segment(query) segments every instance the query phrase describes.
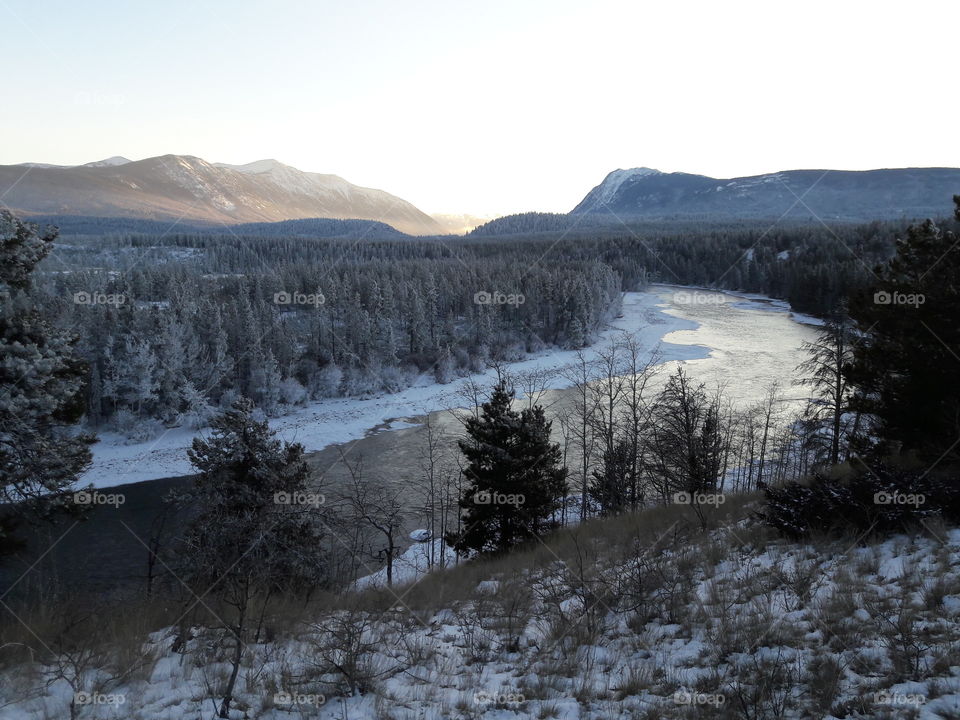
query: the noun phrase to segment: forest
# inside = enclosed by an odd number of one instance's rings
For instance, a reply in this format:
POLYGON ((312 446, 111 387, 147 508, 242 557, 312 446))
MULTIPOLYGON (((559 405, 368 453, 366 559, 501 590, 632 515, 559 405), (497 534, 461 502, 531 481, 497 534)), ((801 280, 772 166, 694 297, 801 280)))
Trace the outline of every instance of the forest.
POLYGON ((872 265, 889 257, 904 223, 873 223, 864 225, 762 227, 758 225, 708 227, 648 228, 539 234, 524 238, 490 237, 403 239, 272 237, 201 233, 74 235, 60 239, 38 269, 31 291, 62 327, 81 337, 78 352, 88 368, 84 384, 85 421, 90 428, 114 428, 141 440, 174 425, 204 426, 215 409, 229 407, 235 397, 246 396, 270 416, 313 399, 394 392, 426 377, 441 382, 479 370, 491 362, 510 360, 551 347, 584 348, 617 313, 621 294, 657 282, 757 292, 788 300, 795 310, 822 316, 832 311, 843 296, 869 279, 872 265), (523 302, 495 302, 498 296, 523 298, 523 302))

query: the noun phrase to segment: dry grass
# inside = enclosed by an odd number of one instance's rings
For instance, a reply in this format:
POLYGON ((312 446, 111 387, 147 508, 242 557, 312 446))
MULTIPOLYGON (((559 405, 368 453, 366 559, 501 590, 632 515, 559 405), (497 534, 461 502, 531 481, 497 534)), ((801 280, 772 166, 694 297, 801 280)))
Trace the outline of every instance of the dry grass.
MULTIPOLYGON (((891 569, 876 545, 854 543, 855 537, 823 537, 801 546, 784 541, 751 518, 757 496, 728 496, 702 530, 690 509, 680 506, 658 508, 564 529, 506 555, 463 564, 429 574, 410 585, 341 594, 319 593, 310 598, 272 598, 264 609, 260 638, 243 662, 240 688, 250 698, 285 691, 320 692, 334 698, 371 697, 376 716, 387 718, 480 718, 489 710, 512 710, 528 717, 553 718, 579 711, 581 717, 745 718, 816 717, 857 712, 870 717, 909 717, 914 708, 874 708, 873 694, 901 681, 931 679, 931 695, 960 662, 953 612, 960 594, 955 547, 921 538, 897 540, 896 551, 913 556, 896 578, 877 574, 891 569), (474 693, 502 688, 523 696, 523 704, 477 704, 474 693), (723 704, 684 704, 671 696, 678 691, 724 697, 723 704), (849 679, 855 673, 870 681, 852 694, 849 679)), ((123 604, 100 612, 95 625, 74 622, 69 647, 83 650, 77 666, 132 667, 128 679, 143 679, 153 664, 142 643, 148 632, 168 626, 184 605, 155 603, 123 604)), ((208 610, 200 609, 182 621, 189 668, 178 682, 202 679, 204 690, 193 694, 195 703, 208 702, 224 685, 223 649, 214 629, 186 635, 187 626, 215 625, 208 610)), ((68 620, 63 610, 46 606, 23 618, 39 633, 51 634, 68 620)), ((5 668, 25 662, 31 633, 10 624, 5 668)))

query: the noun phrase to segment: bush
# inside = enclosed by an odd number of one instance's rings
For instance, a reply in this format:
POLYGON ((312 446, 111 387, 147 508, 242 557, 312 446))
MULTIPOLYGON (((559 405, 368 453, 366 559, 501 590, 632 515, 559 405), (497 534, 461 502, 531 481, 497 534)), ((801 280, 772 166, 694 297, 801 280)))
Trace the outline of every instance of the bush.
POLYGON ((762 520, 785 535, 795 539, 807 537, 811 532, 834 532, 851 530, 859 534, 869 532, 885 534, 908 530, 920 523, 923 518, 938 514, 951 521, 960 520, 960 487, 955 477, 934 477, 926 472, 896 469, 881 466, 872 471, 843 480, 817 474, 807 483, 794 482, 778 487, 765 485, 761 487, 766 496, 766 508, 758 515, 762 520))

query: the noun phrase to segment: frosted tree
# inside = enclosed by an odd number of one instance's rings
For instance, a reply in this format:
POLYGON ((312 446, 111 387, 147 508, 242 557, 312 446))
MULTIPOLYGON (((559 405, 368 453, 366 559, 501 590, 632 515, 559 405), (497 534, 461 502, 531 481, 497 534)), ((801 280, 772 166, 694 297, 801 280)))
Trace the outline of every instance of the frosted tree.
MULTIPOLYGON (((57 234, 52 230, 41 234, 35 225, 22 222, 6 211, 0 211, 0 502, 15 502, 47 498, 68 489, 89 465, 92 437, 74 433, 71 427, 82 415, 83 365, 72 356, 75 338, 66 332, 54 329, 36 309, 28 292, 31 272, 50 251, 57 234)), ((7 534, 0 524, 0 541, 7 534)))
POLYGON ((120 396, 137 417, 142 417, 144 413, 156 400, 159 387, 157 374, 158 366, 155 354, 148 340, 144 338, 126 338, 125 359, 122 371, 122 380, 120 390, 120 396))

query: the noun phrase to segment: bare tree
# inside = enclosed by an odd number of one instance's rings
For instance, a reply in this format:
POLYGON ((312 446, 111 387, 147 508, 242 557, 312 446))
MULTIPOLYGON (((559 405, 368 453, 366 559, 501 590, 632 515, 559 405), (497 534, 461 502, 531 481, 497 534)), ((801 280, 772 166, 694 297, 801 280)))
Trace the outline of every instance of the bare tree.
POLYGON ((380 536, 383 547, 370 549, 372 557, 385 562, 388 587, 393 585, 394 561, 398 553, 401 531, 410 516, 409 489, 378 478, 371 478, 364 475, 362 457, 351 463, 341 451, 341 459, 350 476, 350 483, 340 499, 346 506, 352 523, 365 527, 380 536))
POLYGON ((635 510, 643 501, 644 491, 639 485, 644 463, 645 447, 644 434, 649 425, 651 406, 645 395, 650 382, 657 372, 660 361, 660 353, 658 348, 646 356, 635 335, 624 333, 622 344, 624 356, 624 372, 622 421, 626 440, 630 450, 632 484, 629 489, 630 505, 635 510))
POLYGON ((724 442, 725 433, 722 426, 721 399, 720 391, 712 397, 707 395, 703 384, 694 384, 680 366, 669 380, 658 398, 654 412, 651 455, 660 491, 666 503, 670 493, 686 493, 703 526, 704 522, 703 510, 698 501, 698 495, 715 491, 724 471, 723 460, 726 453, 724 442))
POLYGON ((782 416, 781 408, 783 399, 780 389, 779 383, 775 381, 768 388, 766 397, 756 409, 762 429, 757 456, 758 467, 757 472, 757 482, 764 482, 764 470, 768 452, 768 447, 770 443, 771 433, 775 433, 782 416))
POLYGON ((554 370, 547 368, 533 368, 533 369, 510 373, 507 382, 517 388, 523 395, 526 401, 528 410, 537 405, 543 405, 540 401, 549 388, 550 383, 556 375, 554 370))
POLYGON ((619 405, 624 391, 625 383, 624 374, 626 370, 621 352, 622 346, 620 339, 614 339, 608 344, 598 349, 595 364, 597 378, 587 386, 592 397, 591 404, 595 409, 591 419, 594 425, 595 432, 602 444, 602 453, 613 455, 619 421, 619 405))
POLYGON ((577 350, 575 362, 563 370, 563 376, 572 386, 573 403, 569 416, 568 428, 574 445, 579 452, 579 468, 581 495, 581 520, 587 517, 587 490, 595 448, 596 439, 594 417, 596 410, 596 394, 591 391, 590 384, 595 378, 595 368, 582 351, 577 350))
MULTIPOLYGON (((419 484, 423 494, 422 509, 430 539, 427 561, 430 568, 437 563, 435 539, 444 537, 448 529, 451 509, 455 509, 456 499, 453 488, 455 469, 450 453, 450 437, 438 423, 428 415, 423 430, 423 441, 419 449, 419 465, 421 472, 419 484)), ((441 553, 438 565, 444 566, 445 554, 441 553)))
POLYGON ((853 328, 849 317, 843 311, 826 321, 814 341, 804 343, 803 348, 809 355, 808 359, 799 365, 798 369, 807 375, 799 382, 812 388, 813 396, 809 401, 807 412, 808 417, 824 422, 829 429, 829 463, 834 466, 840 462, 840 445, 843 432, 843 417, 849 410, 851 391, 846 375, 846 369, 853 359, 853 328))

